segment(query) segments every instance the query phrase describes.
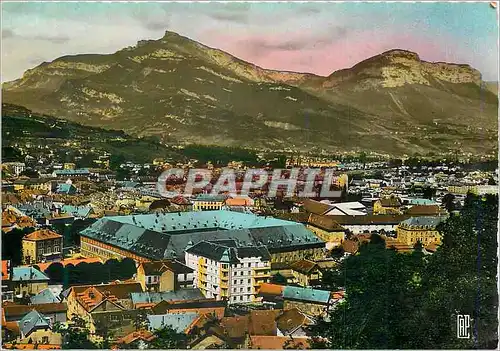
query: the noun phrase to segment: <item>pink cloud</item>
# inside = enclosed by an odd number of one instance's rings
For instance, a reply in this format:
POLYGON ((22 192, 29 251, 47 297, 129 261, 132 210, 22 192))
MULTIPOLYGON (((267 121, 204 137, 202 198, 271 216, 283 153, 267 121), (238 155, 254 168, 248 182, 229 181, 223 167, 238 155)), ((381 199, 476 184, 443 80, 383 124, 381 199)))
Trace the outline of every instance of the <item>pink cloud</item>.
POLYGON ((348 32, 335 38, 329 38, 322 35, 315 36, 309 33, 300 32, 284 34, 282 33, 271 33, 267 35, 211 32, 205 42, 210 45, 221 49, 244 60, 255 64, 264 68, 271 69, 313 73, 325 76, 337 70, 351 67, 359 62, 388 50, 395 49, 403 49, 415 52, 424 60, 431 61, 444 61, 458 63, 464 63, 464 54, 459 51, 457 45, 453 45, 451 39, 443 37, 430 37, 423 33, 416 33, 409 35, 404 35, 378 30, 372 30, 361 32, 348 32))

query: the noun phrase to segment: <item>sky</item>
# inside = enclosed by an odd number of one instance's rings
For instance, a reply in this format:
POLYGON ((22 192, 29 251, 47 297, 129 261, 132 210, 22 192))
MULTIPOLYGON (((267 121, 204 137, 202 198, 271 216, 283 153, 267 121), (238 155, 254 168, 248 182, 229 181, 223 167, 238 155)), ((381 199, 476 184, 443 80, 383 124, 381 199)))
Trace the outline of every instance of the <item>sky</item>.
POLYGON ((51 61, 61 56, 85 53, 111 53, 135 44, 140 40, 161 38, 167 29, 212 47, 220 49, 263 68, 312 73, 325 76, 337 70, 350 67, 363 60, 388 50, 397 48, 416 52, 424 60, 469 64, 482 72, 484 80, 498 80, 498 10, 493 9, 488 2, 474 3, 286 3, 163 3, 129 2, 131 3, 47 2, 2 2, 2 61, 1 80, 8 81, 21 77, 23 72, 45 61, 51 61))

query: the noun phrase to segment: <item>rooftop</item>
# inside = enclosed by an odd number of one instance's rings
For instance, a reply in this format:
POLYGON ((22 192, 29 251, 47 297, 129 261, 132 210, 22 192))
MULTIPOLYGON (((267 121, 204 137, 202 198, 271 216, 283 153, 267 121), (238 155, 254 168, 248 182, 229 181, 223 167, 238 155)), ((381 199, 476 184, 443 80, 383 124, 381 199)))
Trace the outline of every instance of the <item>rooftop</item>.
POLYGON ((311 213, 307 222, 311 225, 324 230, 331 232, 340 231, 344 231, 345 229, 336 221, 331 217, 333 216, 318 215, 313 213, 311 213))
POLYGON ((59 303, 60 299, 53 293, 51 289, 47 288, 38 293, 37 295, 31 297, 31 304, 35 304, 54 303, 59 303))
POLYGON ((41 229, 27 235, 23 237, 23 240, 38 241, 63 238, 60 234, 59 234, 55 232, 48 229, 41 229))
POLYGON ((186 248, 185 252, 210 259, 215 261, 234 264, 239 263, 241 258, 254 257, 259 257, 264 261, 269 261, 271 257, 266 247, 262 245, 260 246, 249 245, 243 247, 238 245, 235 240, 221 240, 217 241, 202 241, 191 247, 186 248))
POLYGON ((67 309, 67 303, 45 303, 43 304, 22 305, 14 304, 7 304, 2 307, 6 317, 10 318, 14 318, 26 315, 29 312, 34 309, 43 314, 66 313, 67 309))
POLYGON ((297 246, 324 247, 324 242, 318 238, 301 224, 269 217, 259 216, 252 214, 221 210, 220 211, 182 212, 173 213, 106 217, 102 218, 92 225, 81 232, 82 236, 91 238, 135 253, 154 260, 171 259, 176 258, 184 261, 184 250, 189 246, 203 241, 226 240, 231 239, 236 241, 239 247, 250 246, 266 246, 270 252, 276 251, 280 252, 297 246))
POLYGON ((2 260, 2 280, 10 280, 10 271, 11 265, 10 260, 2 260))
POLYGON ((315 262, 308 260, 305 259, 298 261, 291 264, 290 267, 293 270, 297 272, 305 274, 309 274, 319 269, 319 267, 315 262))
POLYGON ((191 325, 192 323, 196 321, 199 316, 199 313, 186 312, 188 313, 171 314, 157 315, 148 315, 147 318, 149 322, 149 325, 152 330, 159 329, 163 327, 168 326, 180 333, 184 333, 191 325))
POLYGON ((324 304, 328 304, 330 300, 331 294, 329 291, 313 289, 311 288, 306 288, 291 286, 285 286, 283 293, 283 298, 286 299, 298 300, 316 303, 324 304))
POLYGON ((50 279, 43 273, 36 269, 32 267, 15 267, 13 268, 12 277, 12 281, 16 282, 25 281, 49 281, 50 279))
POLYGON ((139 304, 152 303, 156 304, 162 301, 180 301, 189 300, 204 299, 204 296, 199 289, 195 288, 188 288, 184 289, 180 289, 175 291, 163 292, 135 292, 131 293, 131 297, 133 305, 139 304))
POLYGON ((437 225, 446 220, 446 218, 445 217, 435 216, 421 216, 417 217, 412 217, 402 222, 401 225, 403 227, 414 227, 435 228, 437 225))
POLYGON ((46 318, 34 309, 24 316, 19 322, 19 328, 21 332, 23 337, 30 336, 31 332, 39 328, 45 329, 46 328, 50 328, 51 326, 48 318, 46 318))
POLYGON ((223 195, 219 195, 203 194, 199 194, 192 200, 195 201, 215 202, 223 202, 226 200, 227 196, 223 195))

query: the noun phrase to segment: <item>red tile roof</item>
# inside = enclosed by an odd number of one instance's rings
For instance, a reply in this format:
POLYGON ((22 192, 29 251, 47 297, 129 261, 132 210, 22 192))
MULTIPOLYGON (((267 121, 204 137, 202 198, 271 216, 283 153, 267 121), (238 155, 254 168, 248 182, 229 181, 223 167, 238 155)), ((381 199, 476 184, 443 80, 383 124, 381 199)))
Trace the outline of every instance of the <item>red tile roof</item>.
POLYGON ((314 200, 309 199, 305 199, 303 203, 304 210, 307 212, 316 214, 321 215, 328 211, 329 210, 331 206, 314 200))
POLYGON ((148 342, 152 341, 155 337, 153 333, 149 331, 145 330, 140 330, 128 334, 125 336, 117 340, 116 341, 115 343, 118 348, 120 344, 125 344, 127 345, 133 342, 138 340, 142 340, 148 342))
POLYGON ((413 206, 407 210, 406 214, 416 216, 429 216, 442 215, 447 214, 447 211, 443 209, 438 205, 415 205, 413 206))
POLYGON ((229 337, 235 339, 244 338, 248 332, 249 328, 249 316, 239 316, 235 317, 226 317, 222 318, 220 323, 222 327, 226 330, 229 337))
POLYGON ((67 303, 46 303, 44 304, 23 305, 13 304, 5 304, 2 308, 4 312, 6 317, 14 318, 25 315, 34 309, 39 312, 43 314, 58 313, 62 313, 67 311, 67 303))
POLYGON ((291 264, 290 268, 295 271, 306 275, 318 270, 319 266, 314 262, 309 260, 303 259, 304 260, 297 261, 291 264))
POLYGON ((308 220, 308 224, 327 231, 330 232, 338 232, 345 231, 345 229, 336 221, 331 217, 333 216, 322 215, 311 213, 308 220))
POLYGON ((270 335, 268 336, 276 335, 277 331, 277 325, 276 320, 278 316, 282 313, 282 310, 256 310, 251 312, 249 318, 249 326, 248 330, 250 335, 270 335))
POLYGON ((23 240, 29 240, 38 241, 52 239, 56 239, 61 238, 63 237, 59 234, 53 231, 46 229, 42 229, 34 232, 25 236, 24 236, 23 240))
POLYGON ((284 288, 284 286, 275 284, 268 283, 264 283, 262 284, 261 284, 258 292, 259 294, 263 294, 281 296, 283 292, 284 288))
POLYGON ((2 260, 2 280, 9 280, 10 278, 10 261, 8 260, 2 260))
POLYGON ((309 349, 309 342, 307 338, 295 338, 276 336, 251 336, 250 338, 251 348, 254 349, 280 350, 283 350, 285 346, 294 349, 309 349))
POLYGON ((116 282, 107 284, 97 285, 88 285, 74 286, 71 288, 73 293, 77 294, 86 291, 90 287, 95 287, 98 291, 103 292, 107 292, 111 295, 115 296, 119 299, 129 299, 132 292, 143 292, 141 284, 137 282, 131 281, 124 282, 116 282))
POLYGON ((306 324, 307 319, 305 315, 300 312, 297 308, 293 308, 285 311, 276 319, 277 326, 282 333, 290 333, 302 326, 306 324))

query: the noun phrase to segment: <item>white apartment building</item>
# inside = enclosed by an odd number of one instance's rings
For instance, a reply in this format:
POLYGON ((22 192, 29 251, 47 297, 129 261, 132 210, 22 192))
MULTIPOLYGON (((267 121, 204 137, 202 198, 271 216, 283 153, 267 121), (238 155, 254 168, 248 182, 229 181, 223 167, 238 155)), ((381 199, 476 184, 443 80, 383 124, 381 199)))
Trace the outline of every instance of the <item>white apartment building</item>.
POLYGON ((186 248, 185 255, 186 265, 195 271, 193 285, 201 290, 206 298, 227 299, 229 303, 249 303, 258 301, 256 291, 261 284, 269 281, 270 276, 271 260, 270 254, 265 246, 238 246, 235 240, 220 240, 216 241, 203 241, 186 248))

